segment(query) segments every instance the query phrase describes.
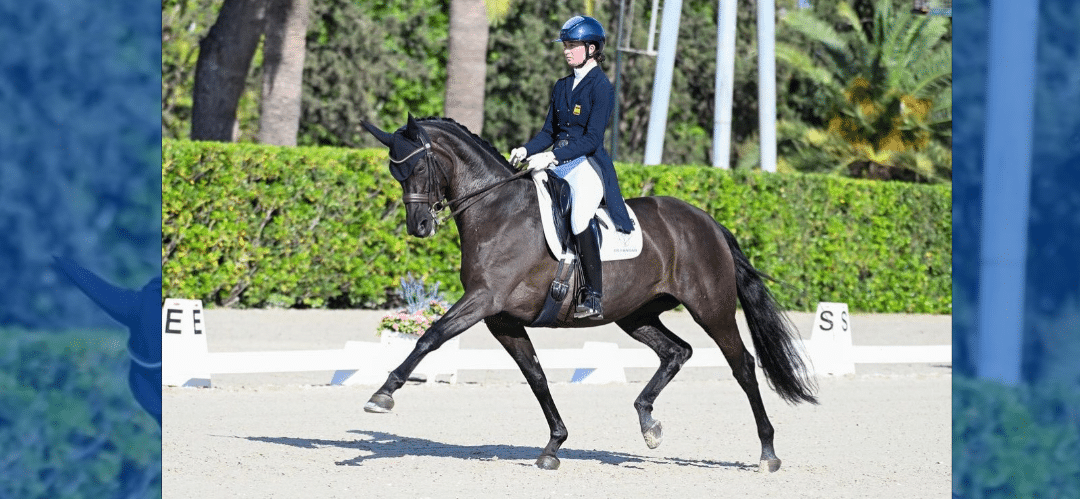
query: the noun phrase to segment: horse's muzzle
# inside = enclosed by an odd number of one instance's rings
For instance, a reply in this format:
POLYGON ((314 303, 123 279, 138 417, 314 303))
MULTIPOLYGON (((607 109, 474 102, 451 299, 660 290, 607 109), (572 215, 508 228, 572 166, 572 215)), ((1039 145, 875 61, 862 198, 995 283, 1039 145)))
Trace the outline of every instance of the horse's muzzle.
POLYGON ((434 235, 436 227, 435 217, 433 212, 429 207, 418 204, 412 204, 407 207, 406 227, 408 235, 415 237, 424 238, 434 235))
POLYGON ((434 234, 434 222, 424 219, 418 222, 414 228, 410 230, 410 235, 423 238, 428 237, 434 234))

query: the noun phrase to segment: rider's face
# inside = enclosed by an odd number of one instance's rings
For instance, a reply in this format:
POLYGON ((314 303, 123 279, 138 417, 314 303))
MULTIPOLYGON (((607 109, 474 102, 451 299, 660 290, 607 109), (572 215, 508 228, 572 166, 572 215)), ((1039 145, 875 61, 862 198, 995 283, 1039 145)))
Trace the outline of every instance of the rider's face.
POLYGON ((569 41, 563 42, 564 46, 564 55, 567 62, 571 67, 576 67, 582 64, 585 60, 586 49, 584 41, 569 41))

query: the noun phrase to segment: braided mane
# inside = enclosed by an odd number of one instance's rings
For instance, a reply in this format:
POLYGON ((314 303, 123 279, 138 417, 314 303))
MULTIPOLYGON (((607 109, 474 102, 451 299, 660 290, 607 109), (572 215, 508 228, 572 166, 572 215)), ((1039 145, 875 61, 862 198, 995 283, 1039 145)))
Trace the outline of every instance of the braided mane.
POLYGON ((505 157, 493 146, 489 142, 477 135, 473 133, 465 126, 450 118, 444 117, 427 117, 416 120, 419 123, 431 122, 452 125, 460 129, 463 134, 472 139, 475 143, 495 157, 499 164, 511 171, 516 171, 509 163, 505 157))

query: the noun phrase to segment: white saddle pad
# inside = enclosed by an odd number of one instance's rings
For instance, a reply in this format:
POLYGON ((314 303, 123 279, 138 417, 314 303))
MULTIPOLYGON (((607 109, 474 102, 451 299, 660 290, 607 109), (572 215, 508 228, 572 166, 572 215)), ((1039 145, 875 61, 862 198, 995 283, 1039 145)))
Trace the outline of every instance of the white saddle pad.
MULTIPOLYGON (((596 214, 600 221, 602 246, 600 252, 601 261, 608 261, 630 259, 640 255, 642 248, 642 233, 635 214, 630 207, 626 206, 633 228, 631 234, 625 234, 616 230, 606 208, 599 207, 596 214)), ((544 182, 547 178, 547 172, 543 170, 534 171, 532 176, 536 189, 540 206, 540 213, 548 247, 556 259, 570 261, 574 260, 574 254, 570 252, 563 252, 556 236, 552 219, 551 199, 544 182)))

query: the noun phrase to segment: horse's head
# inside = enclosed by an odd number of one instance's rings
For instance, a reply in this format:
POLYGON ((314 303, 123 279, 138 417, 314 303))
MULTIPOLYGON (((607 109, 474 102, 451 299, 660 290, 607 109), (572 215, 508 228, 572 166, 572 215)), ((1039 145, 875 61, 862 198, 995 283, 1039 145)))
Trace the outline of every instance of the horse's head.
POLYGON ((410 115, 407 124, 391 134, 365 121, 361 125, 377 139, 390 149, 390 171, 394 178, 401 184, 403 192, 403 201, 406 206, 406 223, 408 234, 419 237, 428 237, 435 233, 437 205, 445 198, 444 173, 440 171, 433 144, 426 132, 410 115))

